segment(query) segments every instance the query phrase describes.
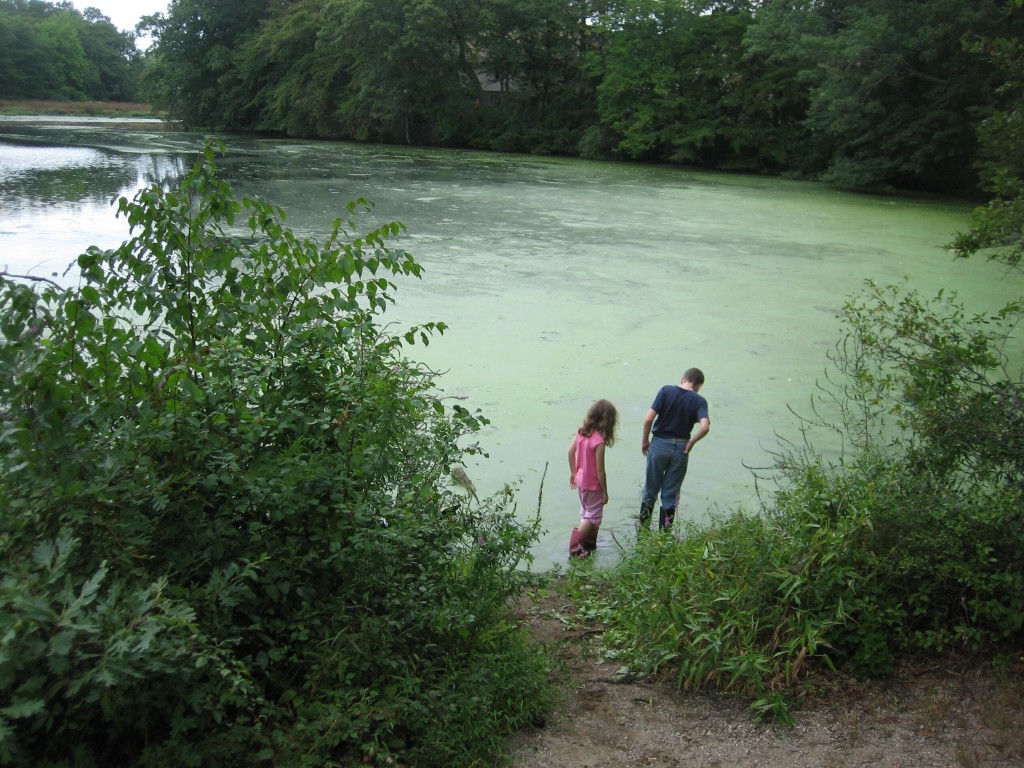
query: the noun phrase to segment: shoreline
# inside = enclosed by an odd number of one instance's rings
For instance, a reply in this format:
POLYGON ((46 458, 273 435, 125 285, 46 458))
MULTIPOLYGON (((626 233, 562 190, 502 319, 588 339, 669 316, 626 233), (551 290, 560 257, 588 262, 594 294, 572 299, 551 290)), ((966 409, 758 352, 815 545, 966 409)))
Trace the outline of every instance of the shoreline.
POLYGON ((148 103, 138 102, 89 101, 59 101, 28 99, 0 99, 0 115, 40 115, 134 117, 161 118, 165 116, 165 112, 155 111, 148 103))

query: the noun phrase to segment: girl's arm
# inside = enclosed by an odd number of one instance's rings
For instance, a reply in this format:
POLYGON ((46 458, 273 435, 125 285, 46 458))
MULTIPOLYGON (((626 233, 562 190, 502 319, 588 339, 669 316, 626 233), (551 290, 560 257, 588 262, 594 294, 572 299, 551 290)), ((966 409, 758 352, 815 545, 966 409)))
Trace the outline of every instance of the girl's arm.
POLYGON ((576 448, 579 436, 577 432, 570 446, 568 453, 568 460, 570 472, 569 485, 570 488, 576 488, 576 476, 577 472, 576 453, 576 448))
POLYGON ((603 503, 607 504, 609 500, 608 489, 605 467, 605 444, 601 443, 596 446, 595 453, 598 477, 601 489, 603 493, 603 503))

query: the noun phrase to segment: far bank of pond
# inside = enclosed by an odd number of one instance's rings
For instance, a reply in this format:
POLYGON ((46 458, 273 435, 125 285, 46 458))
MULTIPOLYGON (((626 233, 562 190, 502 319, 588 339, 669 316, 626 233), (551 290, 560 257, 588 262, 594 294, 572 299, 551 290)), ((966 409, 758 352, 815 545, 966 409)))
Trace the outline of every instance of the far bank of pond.
POLYGON ((138 117, 160 117, 149 104, 138 102, 78 101, 56 101, 29 99, 0 99, 0 115, 77 115, 119 117, 131 116, 138 117))
MULTIPOLYGON (((608 453, 610 499, 598 559, 630 535, 644 470, 639 440, 642 419, 659 385, 676 381, 691 364, 705 370, 713 433, 695 449, 683 494, 683 513, 700 520, 716 509, 757 508, 757 484, 749 467, 769 467, 780 437, 799 442, 801 426, 791 410, 807 414, 842 330, 838 317, 845 299, 868 279, 886 283, 902 281, 925 294, 956 290, 978 310, 1020 295, 1020 279, 982 261, 956 262, 941 246, 966 225, 971 205, 965 201, 851 194, 808 183, 657 167, 481 153, 226 136, 225 174, 240 194, 262 195, 288 212, 288 224, 300 232, 324 234, 349 200, 364 196, 375 204, 363 227, 398 219, 408 228, 400 242, 424 267, 423 279, 403 281, 386 319, 398 328, 432 319, 447 322, 451 331, 408 354, 444 374, 439 384, 453 400, 492 419, 479 438, 489 457, 469 462, 467 470, 482 495, 515 483, 522 516, 535 512, 545 467, 542 516, 547 532, 537 550, 538 565, 560 561, 579 510, 575 492, 568 488, 566 454, 571 437, 592 400, 606 396, 620 411, 618 441, 608 453)), ((115 247, 128 233, 109 201, 154 180, 171 182, 193 158, 203 136, 93 118, 45 120, 0 118, 0 202, 5 212, 0 247, 8 267, 58 275, 87 246, 115 247)))

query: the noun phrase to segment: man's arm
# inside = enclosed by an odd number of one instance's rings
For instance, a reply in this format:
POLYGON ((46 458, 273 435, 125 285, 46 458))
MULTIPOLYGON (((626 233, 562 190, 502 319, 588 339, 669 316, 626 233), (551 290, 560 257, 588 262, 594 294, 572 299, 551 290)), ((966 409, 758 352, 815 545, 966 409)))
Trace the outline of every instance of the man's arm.
POLYGON ((653 424, 658 412, 652 408, 648 410, 643 423, 642 442, 642 454, 646 457, 650 444, 650 435, 653 424))
POLYGON ((710 422, 708 418, 704 416, 700 421, 696 432, 691 437, 687 443, 685 450, 685 453, 689 454, 694 444, 695 444, 706 436, 710 430, 710 422))

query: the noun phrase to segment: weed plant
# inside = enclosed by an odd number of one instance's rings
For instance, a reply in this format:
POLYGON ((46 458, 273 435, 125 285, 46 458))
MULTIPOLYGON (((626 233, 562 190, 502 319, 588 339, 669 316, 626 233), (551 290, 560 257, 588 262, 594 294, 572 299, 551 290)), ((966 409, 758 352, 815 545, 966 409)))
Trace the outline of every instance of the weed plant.
POLYGON ((299 237, 284 225, 284 213, 257 199, 237 199, 217 174, 215 148, 208 147, 177 189, 148 188, 117 205, 133 237, 115 250, 90 249, 79 258, 80 287, 3 276, 0 292, 0 764, 15 766, 319 766, 362 762, 427 766, 466 766, 492 763, 508 731, 535 720, 551 701, 544 658, 528 645, 507 608, 524 587, 521 566, 537 536, 537 521, 518 523, 512 489, 480 502, 451 491, 450 467, 478 449, 471 437, 485 418, 436 395, 433 374, 406 357, 404 350, 445 330, 433 322, 394 336, 381 330, 378 319, 393 299, 393 275, 419 275, 422 269, 409 254, 389 244, 402 230, 396 223, 359 236, 353 227, 360 202, 350 204, 324 242, 299 237))
POLYGON ((602 592, 611 629, 607 635, 612 654, 634 673, 644 676, 671 674, 683 690, 721 689, 753 697, 756 709, 786 721, 789 714, 780 695, 802 677, 812 659, 826 659, 827 634, 845 620, 842 605, 819 599, 827 583, 845 580, 850 576, 835 555, 849 539, 849 530, 824 524, 789 530, 766 517, 736 514, 706 528, 683 523, 675 536, 662 532, 643 535, 608 575, 607 589, 602 592))
POLYGON ((811 668, 841 668, 855 675, 889 675, 900 658, 950 652, 984 657, 1018 649, 1024 622, 1024 406, 1024 386, 1007 353, 1024 308, 1017 301, 988 316, 968 316, 952 296, 926 301, 893 287, 882 289, 869 284, 864 295, 846 305, 848 332, 832 357, 839 384, 822 386, 842 423, 807 420, 807 435, 816 427, 839 433, 846 443, 843 459, 830 463, 808 445, 780 450, 775 467, 781 488, 756 515, 727 514, 707 525, 684 525, 671 532, 642 533, 612 571, 576 574, 602 584, 584 602, 583 610, 607 623, 609 651, 637 675, 673 674, 682 689, 734 691, 751 697, 755 713, 788 723, 793 688, 811 668))

